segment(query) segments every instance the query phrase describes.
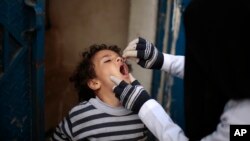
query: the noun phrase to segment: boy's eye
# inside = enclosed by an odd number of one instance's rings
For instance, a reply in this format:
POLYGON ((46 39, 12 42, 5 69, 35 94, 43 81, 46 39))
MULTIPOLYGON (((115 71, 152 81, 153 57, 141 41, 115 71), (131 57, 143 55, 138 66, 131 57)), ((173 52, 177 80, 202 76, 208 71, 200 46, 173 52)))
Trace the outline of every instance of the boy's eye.
POLYGON ((107 59, 109 60, 105 60, 104 63, 107 63, 111 61, 111 59, 107 59))

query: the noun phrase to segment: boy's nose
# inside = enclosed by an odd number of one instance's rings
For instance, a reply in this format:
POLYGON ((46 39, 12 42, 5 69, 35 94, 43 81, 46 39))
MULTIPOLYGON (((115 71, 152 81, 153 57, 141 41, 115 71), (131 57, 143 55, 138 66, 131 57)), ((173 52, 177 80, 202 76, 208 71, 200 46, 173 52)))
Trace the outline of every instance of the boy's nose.
POLYGON ((123 62, 123 58, 121 57, 117 57, 116 60, 118 62, 123 62))

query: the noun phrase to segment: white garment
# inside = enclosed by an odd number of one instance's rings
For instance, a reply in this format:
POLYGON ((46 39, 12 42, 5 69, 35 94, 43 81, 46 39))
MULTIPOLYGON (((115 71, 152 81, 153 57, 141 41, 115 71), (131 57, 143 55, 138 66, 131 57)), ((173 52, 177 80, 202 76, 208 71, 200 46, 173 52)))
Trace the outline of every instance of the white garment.
MULTIPOLYGON (((159 103, 153 99, 146 101, 139 111, 139 117, 152 133, 161 141, 187 141, 188 139, 185 135, 182 129, 176 124, 175 124, 159 103)), ((230 124, 242 124, 249 125, 250 123, 250 99, 246 99, 246 100, 237 101, 231 100, 226 104, 224 111, 221 116, 220 120, 221 120, 217 127, 216 131, 215 131, 211 134, 203 138, 202 141, 229 141, 230 133, 229 135, 230 124)))
POLYGON ((163 57, 164 55, 164 60, 161 70, 162 70, 169 73, 170 74, 177 77, 182 78, 184 77, 184 66, 185 58, 184 56, 180 56, 176 55, 166 54, 164 52, 163 57))
MULTIPOLYGON (((159 103, 153 99, 151 99, 144 103, 139 112, 139 117, 152 133, 161 141, 187 141, 188 139, 182 129, 178 125, 174 123, 169 115, 165 111, 159 103)), ((230 124, 250 124, 250 99, 247 99, 238 101, 232 100, 228 101, 221 116, 220 121, 215 132, 203 138, 202 141, 229 141, 230 134, 229 129, 230 131, 230 124)), ((168 54, 164 54, 164 62, 161 70, 165 71, 169 73, 174 76, 181 78, 185 77, 184 76, 184 68, 185 56, 177 56, 168 54)))

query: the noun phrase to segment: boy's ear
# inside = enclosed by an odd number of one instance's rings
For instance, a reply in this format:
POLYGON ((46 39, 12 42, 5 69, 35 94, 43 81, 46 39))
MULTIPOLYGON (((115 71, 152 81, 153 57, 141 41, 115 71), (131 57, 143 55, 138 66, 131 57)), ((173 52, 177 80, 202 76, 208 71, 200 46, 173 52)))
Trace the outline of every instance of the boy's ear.
POLYGON ((91 88, 93 90, 98 90, 101 86, 101 82, 100 84, 99 80, 95 79, 90 79, 92 80, 89 80, 87 84, 88 84, 89 88, 91 88))

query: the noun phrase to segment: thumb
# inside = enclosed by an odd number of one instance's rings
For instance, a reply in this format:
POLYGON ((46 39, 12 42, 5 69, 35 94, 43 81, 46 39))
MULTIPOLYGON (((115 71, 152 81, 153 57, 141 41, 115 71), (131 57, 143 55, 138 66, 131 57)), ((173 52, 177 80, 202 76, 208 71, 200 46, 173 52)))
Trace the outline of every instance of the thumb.
POLYGON ((120 84, 122 80, 114 76, 110 76, 111 81, 116 85, 119 85, 120 84))
POLYGON ((111 81, 115 84, 112 89, 114 90, 117 86, 118 85, 123 81, 118 78, 114 76, 110 76, 111 81))

